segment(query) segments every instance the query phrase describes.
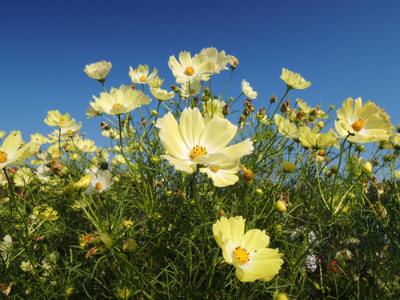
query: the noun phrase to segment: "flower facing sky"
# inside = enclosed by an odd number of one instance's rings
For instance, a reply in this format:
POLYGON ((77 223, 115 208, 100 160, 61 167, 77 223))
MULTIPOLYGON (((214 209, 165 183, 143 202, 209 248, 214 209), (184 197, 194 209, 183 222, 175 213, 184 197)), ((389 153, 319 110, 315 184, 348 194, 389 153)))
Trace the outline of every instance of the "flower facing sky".
POLYGON ((175 56, 170 56, 168 64, 172 72, 176 79, 176 83, 185 83, 191 81, 195 79, 199 79, 205 81, 209 80, 211 76, 210 63, 206 56, 202 55, 197 55, 193 58, 190 53, 191 52, 183 51, 179 53, 179 62, 175 56))
POLYGON ((168 91, 160 88, 155 88, 151 87, 150 90, 150 91, 154 98, 155 98, 160 101, 166 101, 172 99, 175 95, 176 94, 172 91, 168 91))
POLYGON ((266 235, 265 230, 252 229, 245 232, 245 219, 240 216, 227 218, 222 216, 213 226, 213 235, 218 245, 222 250, 224 261, 236 267, 236 275, 239 280, 243 282, 254 282, 255 280, 270 281, 277 275, 283 263, 281 256, 278 249, 268 248, 270 237, 266 235))
POLYGON ((93 79, 97 80, 101 82, 104 82, 112 67, 112 66, 111 62, 103 60, 102 61, 96 62, 85 66, 84 71, 87 75, 89 77, 93 79))
POLYGON ((147 84, 156 78, 158 71, 155 67, 151 73, 149 73, 149 66, 147 65, 140 65, 135 69, 134 70, 131 66, 129 69, 129 75, 131 79, 132 82, 138 84, 147 84))
POLYGON ((120 114, 127 113, 143 105, 149 104, 151 100, 141 91, 135 90, 130 86, 122 85, 118 88, 111 88, 110 92, 104 92, 100 93, 99 97, 93 96, 94 101, 90 103, 90 107, 89 110, 93 110, 99 114, 105 113, 111 115, 116 115, 120 114))
POLYGON ((283 68, 282 70, 281 77, 280 77, 286 84, 289 89, 297 89, 302 90, 300 89, 305 89, 311 86, 311 82, 306 80, 298 73, 293 72, 287 69, 283 68))
POLYGON ((201 56, 203 56, 208 60, 209 64, 209 68, 212 73, 217 74, 224 70, 228 70, 227 66, 230 62, 231 60, 231 56, 226 54, 225 51, 219 51, 215 48, 211 47, 207 48, 203 48, 199 54, 201 56))
POLYGON ((359 143, 363 143, 383 141, 389 139, 393 131, 393 127, 387 113, 370 100, 364 106, 361 98, 357 98, 354 100, 349 97, 344 102, 341 108, 337 110, 337 119, 335 123, 336 130, 341 137, 348 137, 349 142, 359 143))
MULTIPOLYGON (((226 119, 216 116, 206 123, 202 115, 198 109, 186 108, 182 113, 179 120, 179 125, 172 113, 168 113, 157 121, 156 126, 159 130, 159 137, 167 153, 161 157, 168 160, 176 169, 190 174, 196 171, 198 165, 206 166, 210 170, 215 173, 221 170, 221 166, 235 162, 236 164, 241 157, 252 152, 253 148, 251 140, 246 140, 238 144, 227 146, 237 133, 237 127, 226 119)), ((227 180, 223 186, 233 184, 231 181, 227 180)), ((209 173, 201 167, 200 172, 209 173)))
POLYGON ((71 118, 69 114, 68 113, 64 114, 62 114, 57 110, 51 110, 53 111, 48 111, 47 116, 44 121, 48 126, 55 127, 59 127, 61 128, 70 126, 75 123, 75 120, 71 118))

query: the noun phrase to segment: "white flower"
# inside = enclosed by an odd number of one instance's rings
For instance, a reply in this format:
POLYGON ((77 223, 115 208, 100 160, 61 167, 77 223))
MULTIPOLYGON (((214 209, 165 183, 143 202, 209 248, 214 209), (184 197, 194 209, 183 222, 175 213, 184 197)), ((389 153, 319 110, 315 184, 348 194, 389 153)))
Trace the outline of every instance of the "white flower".
POLYGON ((152 72, 149 75, 149 66, 147 65, 140 65, 135 69, 134 70, 131 66, 129 70, 129 75, 133 83, 142 84, 147 84, 156 78, 158 71, 155 67, 152 72))
POLYGON ((0 147, 0 171, 7 166, 14 164, 20 163, 26 159, 34 154, 37 150, 37 144, 33 143, 24 144, 20 131, 12 131, 4 140, 2 145, 0 147))
POLYGON ((81 123, 76 123, 74 120, 74 122, 69 125, 69 126, 61 128, 61 136, 64 137, 72 137, 78 134, 81 128, 81 123))
POLYGON ((248 98, 253 100, 257 98, 258 93, 255 91, 253 89, 250 85, 246 80, 243 80, 242 83, 242 91, 244 95, 248 98))
POLYGON ((204 55, 197 55, 192 58, 190 52, 182 51, 179 55, 179 62, 175 56, 170 56, 168 64, 172 72, 176 79, 176 83, 183 83, 197 79, 204 81, 209 80, 211 75, 209 62, 204 55))
MULTIPOLYGON (((252 143, 249 139, 237 144, 228 147, 229 142, 233 139, 237 132, 237 127, 227 120, 218 116, 206 123, 198 108, 186 108, 182 113, 178 124, 174 116, 170 112, 157 121, 156 125, 160 130, 159 135, 166 151, 166 155, 161 156, 170 162, 177 170, 192 173, 196 170, 198 164, 207 166, 207 168, 201 168, 200 171, 208 174, 213 180, 217 178, 206 170, 210 170, 217 175, 222 176, 222 170, 238 170, 235 166, 232 166, 232 162, 236 163, 243 156, 250 153, 253 149, 252 143)), ((218 186, 224 186, 232 184, 237 181, 235 177, 230 176, 231 180, 225 180, 224 185, 220 179, 218 186)), ((231 174, 233 171, 228 171, 227 174, 231 174)))
POLYGON ((282 70, 281 77, 280 77, 286 84, 289 89, 297 89, 302 90, 300 89, 305 89, 311 86, 311 82, 307 81, 298 73, 293 72, 287 69, 283 68, 282 70))
POLYGON ((202 86, 200 80, 192 80, 194 81, 189 81, 182 84, 180 90, 180 94, 182 98, 188 98, 192 96, 195 96, 199 94, 202 86))
POLYGON ((8 260, 10 257, 11 252, 12 248, 12 239, 10 235, 7 235, 3 237, 3 241, 0 242, 0 255, 3 261, 8 262, 8 260))
POLYGON ((112 185, 112 173, 107 170, 98 170, 95 172, 87 170, 86 172, 93 175, 92 176, 91 181, 87 189, 86 190, 86 194, 101 193, 108 190, 112 185))
POLYGON ((101 82, 104 82, 112 67, 112 63, 107 61, 103 60, 98 62, 90 64, 85 66, 84 71, 90 78, 97 80, 101 82))
POLYGON ((202 104, 204 117, 206 122, 210 121, 212 118, 216 116, 224 118, 223 110, 226 105, 227 104, 223 101, 218 99, 213 99, 215 100, 203 101, 202 104))

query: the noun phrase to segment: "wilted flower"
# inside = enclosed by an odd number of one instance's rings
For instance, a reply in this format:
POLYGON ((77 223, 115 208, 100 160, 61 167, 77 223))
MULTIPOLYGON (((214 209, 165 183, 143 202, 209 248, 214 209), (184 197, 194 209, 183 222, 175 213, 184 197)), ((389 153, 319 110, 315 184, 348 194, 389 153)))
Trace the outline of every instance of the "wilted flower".
POLYGON ((253 89, 250 85, 246 80, 242 80, 242 93, 248 98, 253 100, 257 98, 258 93, 255 91, 253 89))
POLYGON ((103 60, 102 61, 96 62, 85 66, 84 71, 87 75, 87 76, 100 82, 104 82, 112 67, 112 63, 107 61, 103 60))
POLYGON ((283 263, 278 249, 274 249, 268 248, 270 237, 266 235, 265 230, 254 229, 248 230, 245 234, 245 219, 240 216, 227 218, 223 217, 213 225, 213 235, 218 245, 222 250, 225 262, 236 267, 236 275, 241 282, 252 282, 256 280, 268 281, 272 280, 275 275, 277 275, 283 263))
POLYGON ((347 98, 344 102, 342 108, 337 110, 337 120, 335 124, 337 132, 343 137, 347 137, 350 142, 357 143, 361 143, 376 142, 386 140, 391 136, 393 128, 389 117, 386 112, 371 101, 369 101, 363 106, 361 98, 357 98, 354 100, 351 98, 347 98))
POLYGON ((280 78, 284 81, 289 89, 305 89, 311 86, 311 82, 305 80, 300 74, 296 73, 293 72, 287 69, 283 68, 282 73, 280 78))

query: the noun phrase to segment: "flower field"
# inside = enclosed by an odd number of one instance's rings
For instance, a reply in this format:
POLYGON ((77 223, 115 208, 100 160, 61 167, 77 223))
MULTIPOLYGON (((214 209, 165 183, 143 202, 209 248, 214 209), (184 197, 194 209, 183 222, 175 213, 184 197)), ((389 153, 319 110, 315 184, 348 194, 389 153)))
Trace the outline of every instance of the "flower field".
POLYGON ((400 189, 400 132, 377 102, 348 97, 338 109, 332 105, 310 106, 301 96, 302 90, 309 88, 312 80, 285 68, 280 75, 282 95, 261 99, 252 84, 242 79, 240 95, 229 95, 229 88, 236 69, 240 67, 239 59, 214 48, 206 48, 194 55, 185 51, 170 57, 167 63, 176 81, 166 84, 156 69, 145 65, 130 67, 126 83, 115 87, 108 86, 107 78, 112 75, 112 62, 98 61, 83 68, 88 77, 99 82, 99 88, 88 102, 87 117, 98 123, 104 140, 96 143, 85 134, 81 124, 68 113, 52 110, 43 118, 49 132, 32 134, 25 142, 20 131, 0 132, 0 299, 358 299, 398 299, 400 295, 400 189), (221 88, 211 83, 219 76, 227 80, 221 88))

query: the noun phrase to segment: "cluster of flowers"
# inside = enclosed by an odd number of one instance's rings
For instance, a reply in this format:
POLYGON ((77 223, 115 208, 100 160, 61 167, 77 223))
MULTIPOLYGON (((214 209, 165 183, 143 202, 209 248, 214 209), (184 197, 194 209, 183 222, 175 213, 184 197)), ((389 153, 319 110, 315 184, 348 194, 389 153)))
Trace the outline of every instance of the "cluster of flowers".
MULTIPOLYGON (((136 128, 129 127, 130 113, 150 104, 152 97, 157 101, 157 110, 152 110, 153 125, 164 150, 162 157, 177 170, 189 174, 205 173, 216 187, 226 187, 238 183, 240 170, 246 170, 249 178, 251 174, 241 163, 242 158, 254 152, 254 141, 248 138, 236 143, 240 128, 226 118, 234 100, 225 101, 215 96, 205 84, 215 75, 226 70, 234 71, 239 65, 239 59, 214 48, 207 48, 193 56, 184 50, 178 57, 170 56, 168 64, 177 83, 169 90, 162 87, 164 82, 155 67, 150 73, 149 65, 140 65, 135 68, 129 67, 130 84, 107 90, 105 83, 112 66, 110 62, 102 61, 87 65, 84 70, 87 75, 101 83, 103 91, 90 102, 86 115, 90 118, 102 115, 114 116, 115 127, 102 122, 103 135, 118 142, 112 149, 103 149, 95 145, 94 141, 84 138, 80 132, 82 126, 67 114, 63 114, 58 111, 49 111, 44 123, 56 129, 46 137, 38 133, 32 135, 29 143, 24 143, 20 132, 14 130, 5 138, 0 148, 0 169, 4 171, 0 178, 0 184, 12 184, 7 169, 35 156, 30 165, 37 166, 35 171, 27 167, 21 168, 14 172, 14 184, 21 186, 29 184, 34 177, 43 183, 50 184, 56 182, 54 175, 62 173, 65 166, 59 161, 67 154, 72 161, 83 157, 94 166, 86 170, 80 179, 72 184, 71 188, 84 190, 86 194, 101 193, 110 189, 119 176, 108 169, 109 163, 113 166, 123 165, 132 166, 125 150, 145 149, 147 145, 124 143, 124 138, 136 128), (179 114, 164 103, 177 98, 188 105, 179 114), (158 117, 160 107, 165 107, 168 111, 164 116, 158 117), (115 154, 110 162, 110 151, 115 154), (48 145, 47 150, 43 150, 42 145, 48 145), (152 96, 146 94, 146 86, 152 96)), ((353 143, 363 143, 378 142, 386 149, 400 148, 400 134, 396 133, 387 113, 371 101, 364 104, 360 98, 347 98, 336 114, 335 128, 324 132, 325 124, 323 120, 329 115, 319 107, 312 107, 299 98, 293 108, 285 98, 291 89, 303 90, 312 84, 297 73, 283 68, 281 78, 286 85, 286 92, 278 104, 282 114, 273 113, 270 120, 275 123, 277 130, 283 137, 288 138, 315 152, 317 161, 325 161, 328 148, 339 147, 341 139, 353 143)), ((281 255, 277 249, 268 248, 269 238, 264 231, 255 228, 244 233, 245 221, 241 216, 227 218, 223 217, 213 225, 214 237, 223 254, 225 262, 236 266, 236 274, 240 281, 270 280, 278 273, 283 263, 281 255)), ((259 95, 247 81, 243 79, 241 96, 246 96, 245 110, 239 123, 241 127, 246 121, 246 117, 254 108, 252 103, 259 95)), ((48 207, 36 215, 42 220, 53 221, 59 216, 52 208, 48 207)), ((257 115, 262 124, 270 122, 263 109, 257 115)), ((6 236, 5 243, 9 243, 11 237, 6 236)), ((277 99, 271 98, 271 103, 277 99)))

